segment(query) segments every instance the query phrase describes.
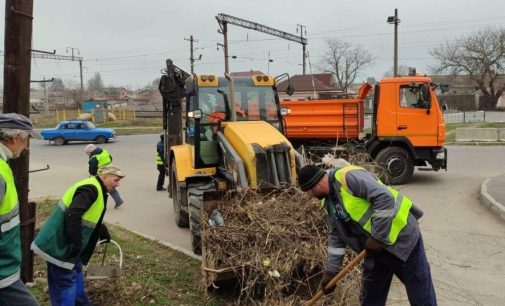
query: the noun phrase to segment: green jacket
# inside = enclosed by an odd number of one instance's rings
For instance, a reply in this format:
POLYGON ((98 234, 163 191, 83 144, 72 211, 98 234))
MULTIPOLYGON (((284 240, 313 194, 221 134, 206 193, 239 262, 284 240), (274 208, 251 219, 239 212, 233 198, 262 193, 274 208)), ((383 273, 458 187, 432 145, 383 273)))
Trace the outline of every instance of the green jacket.
POLYGON ((90 177, 76 183, 67 190, 33 242, 30 248, 37 254, 47 261, 62 268, 73 269, 76 262, 80 259, 86 265, 93 252, 96 243, 96 239, 90 239, 95 229, 101 226, 102 217, 105 211, 105 200, 101 185, 97 177, 90 177), (98 196, 96 200, 82 216, 82 228, 81 251, 76 257, 69 257, 70 245, 65 229, 65 213, 72 203, 76 190, 80 187, 86 185, 93 185, 98 191, 98 196))
POLYGON ((20 278, 21 251, 19 208, 18 198, 12 171, 8 164, 0 158, 0 183, 1 189, 0 200, 0 289, 9 286, 20 278))

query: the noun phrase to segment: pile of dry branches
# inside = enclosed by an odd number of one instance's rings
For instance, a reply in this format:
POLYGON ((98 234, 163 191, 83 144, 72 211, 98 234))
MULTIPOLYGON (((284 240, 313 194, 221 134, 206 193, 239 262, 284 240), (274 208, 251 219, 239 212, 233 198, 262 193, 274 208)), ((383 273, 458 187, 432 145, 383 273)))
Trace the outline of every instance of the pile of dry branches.
MULTIPOLYGON (((212 287, 215 274, 211 269, 217 270, 229 267, 238 278, 236 282, 239 286, 238 304, 285 305, 299 305, 316 293, 326 254, 328 229, 325 219, 325 213, 318 201, 310 198, 304 193, 293 187, 276 194, 260 194, 250 189, 226 198, 218 208, 225 221, 225 225, 214 229, 207 225, 203 228, 204 256, 203 261, 204 287, 212 287)), ((350 275, 339 284, 339 289, 327 300, 336 305, 356 305, 360 286, 360 270, 356 268, 350 275)))
MULTIPOLYGON (((270 305, 300 305, 316 293, 321 275, 324 270, 327 246, 328 227, 325 213, 317 199, 312 198, 294 186, 277 193, 260 194, 252 190, 248 190, 227 196, 220 204, 218 209, 225 221, 225 225, 214 229, 204 222, 203 235, 204 252, 203 263, 203 283, 205 288, 213 287, 217 270, 228 268, 240 278, 236 281, 240 290, 238 297, 239 304, 270 305)), ((357 266, 348 276, 338 283, 335 293, 326 297, 322 303, 326 305, 359 305, 359 292, 361 285, 361 269, 357 266)), ((383 170, 378 164, 370 160, 367 154, 359 153, 345 156, 351 164, 363 167, 380 177, 383 170)), ((320 160, 324 167, 343 167, 348 163, 334 155, 327 155, 320 160)), ((355 252, 348 250, 344 265, 355 256, 355 252)), ((206 221, 210 216, 204 215, 206 221)))

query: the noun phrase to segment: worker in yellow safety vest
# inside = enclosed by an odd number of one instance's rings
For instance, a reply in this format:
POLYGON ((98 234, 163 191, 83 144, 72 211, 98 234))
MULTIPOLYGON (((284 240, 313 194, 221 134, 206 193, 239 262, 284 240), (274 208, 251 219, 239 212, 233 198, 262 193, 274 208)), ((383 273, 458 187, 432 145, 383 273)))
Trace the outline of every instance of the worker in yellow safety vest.
POLYGON ((362 305, 385 305, 393 274, 397 276, 404 284, 411 305, 437 305, 436 297, 422 238, 417 220, 422 216, 421 210, 415 206, 411 200, 393 188, 385 185, 371 173, 363 168, 349 164, 326 171, 314 165, 307 165, 300 169, 298 180, 301 189, 313 197, 320 199, 323 207, 327 214, 330 225, 326 266, 321 282, 321 288, 327 294, 333 291, 335 287, 325 288, 331 279, 339 272, 347 246, 359 253, 365 248, 366 255, 363 273, 363 282, 360 300, 362 305))
POLYGON ((33 306, 38 304, 34 297, 28 290, 20 278, 21 254, 20 220, 19 211, 19 201, 14 179, 13 173, 8 163, 9 160, 18 158, 27 147, 29 143, 29 137, 41 139, 40 135, 33 129, 32 122, 26 117, 22 115, 11 113, 6 114, 0 114, 0 305, 24 305, 33 306))
MULTIPOLYGON (((100 168, 104 166, 109 165, 112 161, 112 157, 109 152, 105 149, 98 147, 93 144, 88 144, 84 150, 86 154, 89 158, 88 163, 88 171, 90 176, 95 176, 100 168)), ((113 190, 108 193, 113 199, 115 203, 114 207, 115 209, 124 204, 124 202, 119 193, 116 189, 113 190)))
POLYGON ((32 243, 31 248, 35 253, 47 261, 47 272, 49 292, 52 305, 91 305, 85 293, 82 266, 87 264, 99 240, 110 241, 110 234, 102 222, 106 211, 107 193, 119 186, 121 179, 125 177, 124 173, 118 168, 112 165, 107 165, 99 169, 97 175, 79 181, 74 184, 65 192, 48 219, 44 224, 32 243))

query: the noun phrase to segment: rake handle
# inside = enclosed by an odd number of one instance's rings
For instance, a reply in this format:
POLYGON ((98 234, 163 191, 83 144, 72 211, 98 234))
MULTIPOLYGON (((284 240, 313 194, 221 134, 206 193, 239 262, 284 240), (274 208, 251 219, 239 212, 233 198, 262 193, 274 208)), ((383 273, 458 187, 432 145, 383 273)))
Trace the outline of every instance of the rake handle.
MULTIPOLYGON (((364 250, 363 250, 332 279, 326 286, 326 288, 330 288, 336 285, 336 283, 342 279, 344 277, 358 264, 363 260, 366 255, 366 251, 364 250)), ((305 304, 305 306, 311 306, 315 304, 324 294, 323 290, 321 289, 308 301, 305 304)))

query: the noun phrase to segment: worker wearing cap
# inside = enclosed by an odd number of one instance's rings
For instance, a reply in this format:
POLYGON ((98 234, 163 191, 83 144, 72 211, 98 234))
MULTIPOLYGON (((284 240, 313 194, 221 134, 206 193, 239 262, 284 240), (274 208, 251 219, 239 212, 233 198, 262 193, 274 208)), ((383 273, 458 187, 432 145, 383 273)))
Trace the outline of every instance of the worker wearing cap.
POLYGON ((81 266, 87 264, 99 239, 104 239, 110 241, 110 236, 106 227, 102 222, 106 211, 107 193, 119 186, 121 179, 125 176, 120 169, 112 165, 108 165, 98 169, 98 175, 77 182, 66 191, 32 243, 31 248, 35 253, 47 261, 49 293, 53 305, 90 305, 84 290, 84 280, 81 266))
POLYGON ((322 200, 322 204, 327 213, 330 224, 330 232, 328 242, 328 252, 326 260, 326 269, 321 280, 321 288, 327 294, 336 288, 324 288, 339 271, 345 254, 346 246, 357 252, 367 249, 363 273, 363 282, 360 300, 362 305, 385 305, 393 275, 397 276, 405 285, 409 301, 413 305, 437 305, 436 297, 417 219, 422 216, 422 212, 414 206, 411 200, 394 189, 385 185, 371 173, 363 168, 351 165, 325 171, 314 165, 307 165, 300 169, 298 181, 301 189, 311 196, 322 200))
MULTIPOLYGON (((97 174, 99 168, 108 165, 112 162, 112 157, 106 149, 99 148, 93 144, 88 144, 84 150, 86 154, 89 157, 88 162, 88 171, 91 177, 97 174)), ((108 193, 113 199, 115 203, 114 208, 117 208, 124 203, 119 193, 116 189, 114 189, 108 193)))
POLYGON ((34 130, 31 121, 25 116, 13 113, 0 114, 0 305, 38 305, 35 299, 20 279, 21 251, 20 225, 19 210, 19 201, 12 171, 7 161, 16 158, 28 147, 30 137, 41 139, 40 135, 34 130))

